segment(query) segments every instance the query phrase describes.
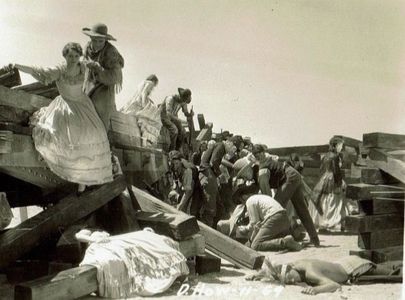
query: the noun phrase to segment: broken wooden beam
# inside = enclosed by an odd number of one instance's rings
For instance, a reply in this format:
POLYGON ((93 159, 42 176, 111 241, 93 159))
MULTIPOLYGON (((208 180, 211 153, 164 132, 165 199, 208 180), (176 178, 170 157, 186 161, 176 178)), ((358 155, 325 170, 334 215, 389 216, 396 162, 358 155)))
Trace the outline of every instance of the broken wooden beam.
POLYGON ((347 197, 354 200, 365 200, 372 199, 372 197, 371 192, 378 192, 376 191, 385 192, 404 192, 405 190, 403 187, 391 185, 373 185, 362 183, 359 183, 355 184, 350 184, 347 186, 346 193, 346 197, 347 197))
MULTIPOLYGON (((252 269, 256 269, 260 268, 265 257, 259 253, 228 237, 210 227, 202 222, 198 221, 200 232, 205 238, 206 246, 207 249, 216 255, 240 267, 252 269)), ((154 197, 146 192, 132 186, 132 190, 142 209, 142 210, 152 212, 164 212, 185 215, 185 213, 179 211, 175 208, 154 197)))
MULTIPOLYGON (((28 300, 41 300, 45 299, 50 300, 67 300, 79 298, 90 294, 93 292, 97 291, 97 269, 93 266, 82 266, 63 271, 56 275, 46 276, 35 280, 22 283, 15 287, 15 299, 28 300)), ((181 251, 185 257, 190 257, 203 254, 204 252, 204 238, 201 234, 196 234, 189 239, 179 242, 180 253, 181 251)))
POLYGON ((358 244, 359 248, 366 249, 376 249, 403 245, 404 233, 403 228, 397 228, 395 229, 385 230, 381 230, 370 232, 360 233, 358 237, 358 244))
POLYGON ((71 195, 59 201, 59 203, 53 206, 0 235, 0 251, 2 254, 0 257, 0 268, 4 267, 17 259, 24 254, 28 252, 53 233, 57 233, 60 226, 67 226, 84 217, 107 203, 122 192, 126 188, 126 184, 122 175, 112 182, 103 185, 95 189, 87 191, 78 197, 75 195, 71 195))
POLYGON ((376 132, 375 133, 371 133, 363 134, 363 143, 364 147, 373 148, 396 149, 405 149, 405 135, 396 134, 392 134, 376 132))
POLYGON ((168 236, 176 240, 182 240, 186 239, 199 232, 200 230, 198 226, 196 218, 193 216, 188 216, 176 214, 167 213, 159 212, 147 212, 141 211, 136 213, 135 217, 141 227, 142 228, 147 227, 151 227, 156 233, 168 236))
POLYGON ((398 214, 382 214, 380 215, 372 215, 358 216, 360 215, 347 216, 345 219, 345 228, 350 232, 359 233, 368 232, 372 232, 380 230, 383 228, 387 230, 397 228, 403 228, 404 224, 404 215, 398 214))
POLYGON ((370 149, 370 153, 369 155, 371 159, 369 162, 371 166, 378 168, 382 170, 387 173, 401 182, 405 184, 405 161, 396 158, 379 149, 370 149))

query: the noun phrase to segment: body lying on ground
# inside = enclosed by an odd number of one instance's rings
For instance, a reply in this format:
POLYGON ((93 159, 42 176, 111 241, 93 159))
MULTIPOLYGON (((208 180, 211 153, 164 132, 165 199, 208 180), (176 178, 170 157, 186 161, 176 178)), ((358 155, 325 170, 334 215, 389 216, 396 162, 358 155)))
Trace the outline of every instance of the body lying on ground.
POLYGON ((398 261, 379 264, 375 264, 368 260, 353 255, 344 257, 335 262, 326 261, 315 259, 303 259, 287 264, 272 264, 268 258, 265 259, 261 270, 256 274, 246 277, 246 280, 254 280, 273 279, 284 284, 294 284, 305 283, 311 286, 302 289, 302 293, 313 295, 324 293, 333 292, 341 288, 341 284, 349 282, 355 282, 361 275, 383 275, 387 276, 398 275, 402 275, 402 261, 398 261))

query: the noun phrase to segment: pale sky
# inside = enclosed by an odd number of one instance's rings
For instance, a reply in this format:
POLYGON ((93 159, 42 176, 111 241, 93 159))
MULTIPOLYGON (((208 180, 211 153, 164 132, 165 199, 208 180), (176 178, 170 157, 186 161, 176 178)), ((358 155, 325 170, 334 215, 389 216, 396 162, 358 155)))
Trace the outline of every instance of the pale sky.
MULTIPOLYGON (((361 139, 363 133, 377 132, 405 133, 405 87, 404 83, 405 75, 405 2, 384 0, 325 0, 293 1, 288 0, 236 1, 190 1, 166 0, 99 1, 0 0, 0 28, 2 43, 0 50, 0 64, 17 63, 32 65, 51 66, 64 61, 60 51, 67 42, 76 41, 84 45, 89 38, 81 33, 82 27, 90 27, 97 22, 107 23, 110 32, 119 41, 113 42, 125 59, 123 91, 117 97, 118 108, 130 99, 139 83, 150 74, 155 73, 161 81, 151 98, 157 103, 161 103, 165 96, 175 93, 178 87, 191 88, 193 95, 194 112, 205 114, 205 122, 213 122, 215 131, 225 130, 251 136, 254 142, 266 143, 270 147, 318 144, 325 144, 332 135, 339 134, 361 139)), ((25 75, 23 84, 34 80, 25 75)))

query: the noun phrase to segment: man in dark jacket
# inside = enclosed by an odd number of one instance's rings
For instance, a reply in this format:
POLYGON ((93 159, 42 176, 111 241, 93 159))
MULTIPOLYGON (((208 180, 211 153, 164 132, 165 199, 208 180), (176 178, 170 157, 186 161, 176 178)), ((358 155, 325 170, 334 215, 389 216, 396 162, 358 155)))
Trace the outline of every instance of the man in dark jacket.
POLYGON ((109 41, 117 39, 108 34, 107 25, 99 23, 90 28, 83 28, 82 32, 90 37, 91 41, 85 46, 84 54, 86 69, 84 88, 85 93, 90 97, 100 118, 103 122, 107 131, 110 129, 110 120, 112 112, 116 111, 115 96, 122 88, 122 69, 124 66, 124 60, 118 51, 109 41))
POLYGON ((265 154, 264 148, 259 145, 254 145, 252 153, 259 162, 260 160, 258 180, 261 192, 272 197, 272 193, 271 189, 277 189, 276 193, 274 197, 283 207, 286 207, 287 203, 291 200, 297 214, 309 235, 311 243, 318 247, 321 244, 312 219, 310 215, 304 198, 302 181, 301 176, 294 168, 283 162, 276 161, 271 158, 264 158, 265 154))

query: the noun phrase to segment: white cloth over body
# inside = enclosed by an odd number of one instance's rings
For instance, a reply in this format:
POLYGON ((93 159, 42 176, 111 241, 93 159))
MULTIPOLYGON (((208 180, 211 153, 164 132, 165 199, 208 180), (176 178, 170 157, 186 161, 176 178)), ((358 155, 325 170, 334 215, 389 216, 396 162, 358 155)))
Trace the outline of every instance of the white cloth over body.
POLYGON ((149 96, 150 92, 154 86, 153 81, 145 80, 139 85, 135 94, 132 98, 120 111, 127 114, 134 114, 137 118, 139 127, 140 127, 142 139, 142 146, 150 146, 156 144, 159 136, 162 125, 161 121, 160 110, 152 101, 149 96))
POLYGON ((84 258, 80 265, 91 265, 97 267, 98 289, 99 295, 103 297, 116 298, 122 298, 134 296, 147 296, 157 294, 163 292, 169 288, 178 276, 189 274, 185 256, 180 252, 178 243, 168 237, 145 231, 134 232, 110 237, 108 242, 91 244, 87 250, 84 258))
POLYGON ((52 69, 34 68, 36 72, 33 76, 47 85, 55 80, 60 94, 47 107, 43 107, 32 116, 31 123, 35 126, 32 135, 36 149, 40 153, 51 170, 60 177, 68 181, 88 185, 102 184, 113 180, 112 174, 111 153, 106 131, 104 126, 95 109, 91 100, 82 90, 84 75, 84 66, 81 65, 81 73, 74 77, 67 77, 66 72, 66 66, 62 65, 52 69))

